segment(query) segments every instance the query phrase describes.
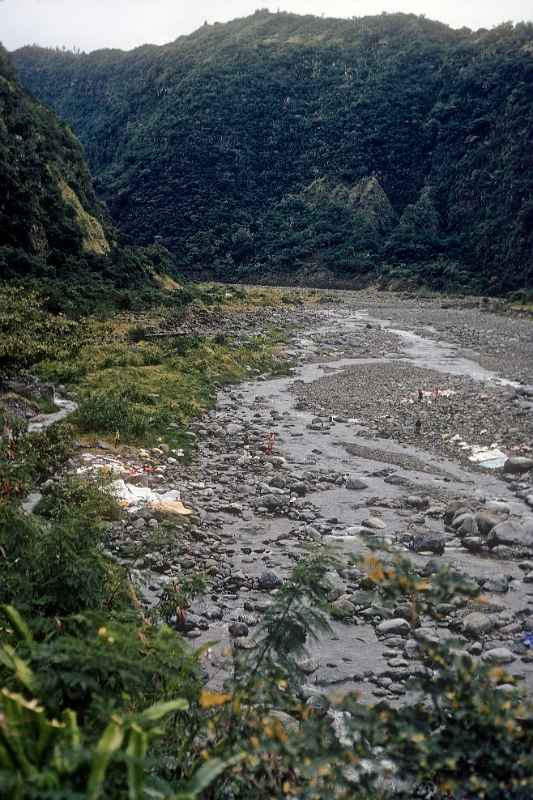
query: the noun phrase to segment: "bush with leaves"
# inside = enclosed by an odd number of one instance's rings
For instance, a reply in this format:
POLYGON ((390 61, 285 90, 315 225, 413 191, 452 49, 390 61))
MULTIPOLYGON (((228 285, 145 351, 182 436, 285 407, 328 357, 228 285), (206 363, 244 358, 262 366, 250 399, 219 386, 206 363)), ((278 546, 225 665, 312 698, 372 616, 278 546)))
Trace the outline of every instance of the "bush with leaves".
MULTIPOLYGON (((240 756, 225 762, 213 759, 198 769, 190 780, 171 785, 157 778, 150 769, 149 750, 154 740, 165 735, 163 721, 170 716, 187 712, 190 704, 183 698, 156 703, 146 710, 119 716, 113 715, 97 738, 89 741, 80 727, 76 712, 66 707, 57 718, 49 715, 44 706, 36 697, 44 688, 38 677, 20 657, 13 645, 0 645, 0 666, 12 675, 19 688, 19 693, 3 688, 0 692, 0 790, 3 796, 18 800, 63 800, 68 797, 83 800, 101 800, 111 797, 139 800, 149 796, 158 800, 193 800, 222 772, 238 760, 240 756)), ((30 648, 34 642, 31 631, 15 609, 5 605, 2 610, 14 639, 30 648)))
POLYGON ((79 612, 89 608, 109 608, 116 604, 118 598, 126 596, 126 586, 123 572, 106 559, 101 550, 103 533, 97 517, 85 516, 74 508, 60 519, 44 520, 18 512, 11 504, 0 504, 0 551, 2 555, 0 563, 0 602, 17 605, 23 612, 45 617, 60 616, 79 612))
POLYGON ((416 633, 423 619, 441 620, 444 604, 466 602, 479 591, 469 579, 445 568, 426 578, 406 558, 388 562, 373 557, 366 565, 368 582, 378 588, 379 604, 409 604, 414 634, 419 643, 419 668, 413 668, 411 701, 395 709, 384 702, 374 706, 363 705, 354 694, 312 705, 303 702, 298 658, 305 650, 306 639, 327 625, 323 587, 326 571, 337 565, 330 553, 319 553, 299 563, 291 578, 275 596, 257 636, 256 645, 242 653, 237 649, 235 677, 222 693, 204 692, 202 702, 212 715, 207 736, 214 754, 245 751, 247 756, 219 780, 210 798, 249 798, 251 790, 256 798, 285 798, 371 800, 391 798, 445 800, 527 800, 533 792, 533 709, 517 689, 515 680, 500 668, 478 663, 453 640, 437 646, 416 633))

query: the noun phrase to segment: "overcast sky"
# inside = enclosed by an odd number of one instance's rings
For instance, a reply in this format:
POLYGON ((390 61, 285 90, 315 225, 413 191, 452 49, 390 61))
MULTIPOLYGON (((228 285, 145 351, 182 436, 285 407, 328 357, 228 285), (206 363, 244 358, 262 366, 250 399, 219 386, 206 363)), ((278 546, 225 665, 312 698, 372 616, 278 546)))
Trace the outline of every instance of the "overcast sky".
POLYGON ((397 11, 412 12, 445 22, 454 27, 491 27, 504 21, 533 20, 533 0, 426 0, 287 0, 270 3, 259 0, 227 0, 223 4, 212 0, 74 0, 0 0, 0 39, 9 50, 34 42, 46 46, 78 47, 87 51, 104 47, 128 49, 146 43, 163 44, 194 30, 205 22, 224 21, 252 13, 258 7, 321 15, 349 17, 397 11))

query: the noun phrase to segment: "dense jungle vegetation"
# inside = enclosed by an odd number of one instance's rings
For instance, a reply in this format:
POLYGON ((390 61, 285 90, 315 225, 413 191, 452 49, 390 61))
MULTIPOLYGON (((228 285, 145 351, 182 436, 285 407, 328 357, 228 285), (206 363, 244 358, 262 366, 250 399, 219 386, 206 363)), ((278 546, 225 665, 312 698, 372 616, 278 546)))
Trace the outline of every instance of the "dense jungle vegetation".
POLYGON ((533 201, 530 176, 533 166, 533 25, 507 23, 489 31, 454 30, 419 16, 399 14, 341 20, 260 11, 248 18, 204 27, 163 47, 143 46, 129 53, 113 50, 83 54, 26 47, 13 54, 23 83, 71 124, 83 143, 100 198, 107 202, 114 221, 140 245, 159 241, 175 253, 182 271, 211 270, 216 277, 255 279, 269 274, 308 282, 328 274, 356 285, 377 276, 390 285, 423 283, 441 291, 465 290, 500 293, 532 285, 533 201))
POLYGON ((36 288, 46 296, 48 308, 54 312, 82 313, 105 308, 142 308, 148 301, 161 301, 162 291, 176 273, 175 258, 160 245, 143 248, 129 246, 113 225, 105 208, 96 198, 81 145, 68 127, 51 111, 34 100, 20 85, 7 52, 0 46, 0 278, 36 288))

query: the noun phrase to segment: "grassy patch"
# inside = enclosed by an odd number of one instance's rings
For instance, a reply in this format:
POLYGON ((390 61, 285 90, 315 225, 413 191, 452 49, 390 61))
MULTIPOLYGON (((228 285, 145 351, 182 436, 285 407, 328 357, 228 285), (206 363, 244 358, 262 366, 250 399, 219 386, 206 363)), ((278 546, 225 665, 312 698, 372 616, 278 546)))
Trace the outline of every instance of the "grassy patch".
POLYGON ((210 338, 185 343, 166 340, 160 345, 144 343, 136 345, 125 339, 113 345, 113 352, 101 353, 99 359, 92 360, 92 353, 87 353, 89 361, 84 364, 82 352, 80 368, 85 367, 85 373, 79 384, 80 406, 74 421, 82 432, 114 435, 118 433, 121 441, 138 442, 151 442, 162 436, 174 445, 180 428, 186 426, 190 419, 201 414, 212 406, 218 385, 242 380, 254 369, 261 371, 279 369, 280 363, 276 344, 257 339, 247 345, 235 346, 210 338))
MULTIPOLYGON (((164 306, 147 309, 142 314, 124 313, 109 319, 71 319, 49 313, 42 299, 35 293, 18 294, 9 287, 0 288, 1 306, 10 308, 9 313, 0 313, 0 369, 19 373, 25 369, 38 373, 42 379, 65 386, 78 397, 79 411, 72 420, 80 433, 114 437, 123 442, 151 444, 162 438, 174 446, 184 446, 183 429, 192 418, 201 414, 212 406, 218 387, 224 383, 237 382, 256 372, 278 372, 284 367, 278 351, 285 334, 275 329, 267 336, 259 336, 234 344, 230 334, 149 338, 153 332, 172 330, 187 313, 188 320, 202 319, 216 308, 232 314, 260 307, 300 303, 299 294, 269 288, 246 291, 236 287, 198 286, 182 290, 187 294, 187 302, 164 306)), ((319 292, 302 293, 318 300, 319 292)))

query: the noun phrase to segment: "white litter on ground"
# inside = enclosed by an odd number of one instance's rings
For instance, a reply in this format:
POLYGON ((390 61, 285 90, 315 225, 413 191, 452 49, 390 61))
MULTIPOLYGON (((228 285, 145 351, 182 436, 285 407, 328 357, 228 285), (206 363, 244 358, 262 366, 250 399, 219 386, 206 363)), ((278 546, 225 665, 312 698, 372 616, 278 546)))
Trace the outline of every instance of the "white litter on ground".
POLYGON ((507 455, 500 449, 496 443, 492 443, 489 447, 478 445, 471 445, 460 438, 459 434, 456 434, 449 439, 449 442, 454 444, 460 449, 465 451, 469 450, 472 454, 468 456, 470 462, 475 463, 484 468, 491 469, 498 469, 503 467, 507 459, 507 455))
POLYGON ((503 467, 507 459, 507 455, 495 446, 488 448, 480 446, 472 446, 472 455, 468 457, 471 462, 476 463, 483 467, 491 469, 497 469, 503 467))
POLYGON ((111 489, 117 499, 124 508, 129 512, 137 511, 144 506, 148 506, 155 511, 159 510, 168 513, 186 516, 192 514, 192 511, 184 506, 181 500, 180 492, 177 490, 171 490, 161 493, 156 492, 148 487, 137 486, 121 479, 114 481, 111 485, 111 489))

